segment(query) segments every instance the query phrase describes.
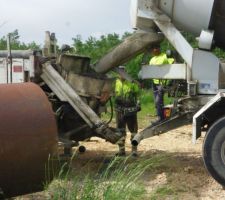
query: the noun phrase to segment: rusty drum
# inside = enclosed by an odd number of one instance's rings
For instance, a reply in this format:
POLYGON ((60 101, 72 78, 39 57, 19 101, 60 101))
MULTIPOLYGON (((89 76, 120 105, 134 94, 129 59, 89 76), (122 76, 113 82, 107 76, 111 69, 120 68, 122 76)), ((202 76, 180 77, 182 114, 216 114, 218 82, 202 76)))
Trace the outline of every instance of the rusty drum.
POLYGON ((51 108, 51 105, 43 91, 36 85, 32 83, 23 83, 19 84, 0 84, 0 187, 6 197, 10 197, 37 191, 43 189, 44 184, 52 178, 52 169, 54 168, 52 164, 52 158, 57 155, 57 130, 56 123, 53 112, 51 108))

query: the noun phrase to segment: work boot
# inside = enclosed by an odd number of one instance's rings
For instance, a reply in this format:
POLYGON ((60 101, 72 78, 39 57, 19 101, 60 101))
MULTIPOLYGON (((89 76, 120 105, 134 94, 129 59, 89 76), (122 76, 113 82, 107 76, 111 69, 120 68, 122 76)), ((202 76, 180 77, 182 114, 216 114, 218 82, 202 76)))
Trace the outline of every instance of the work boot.
POLYGON ((119 145, 118 144, 119 148, 118 154, 117 152, 115 156, 120 156, 118 157, 125 156, 126 156, 125 148, 124 144, 123 146, 119 145))
POLYGON ((115 156, 126 156, 125 147, 125 136, 121 138, 120 139, 117 143, 119 148, 119 152, 115 154, 117 155, 115 156))

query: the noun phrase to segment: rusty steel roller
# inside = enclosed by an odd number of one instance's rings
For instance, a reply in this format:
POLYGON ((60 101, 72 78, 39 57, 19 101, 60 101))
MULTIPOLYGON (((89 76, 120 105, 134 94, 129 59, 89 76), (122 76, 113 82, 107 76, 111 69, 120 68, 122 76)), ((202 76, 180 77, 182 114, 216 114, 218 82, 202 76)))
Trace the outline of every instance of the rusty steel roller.
POLYGON ((0 187, 6 197, 10 197, 42 190, 45 182, 52 178, 51 171, 53 167, 51 157, 57 156, 57 130, 55 118, 49 102, 43 91, 36 85, 32 83, 23 83, 19 84, 0 84, 0 187))

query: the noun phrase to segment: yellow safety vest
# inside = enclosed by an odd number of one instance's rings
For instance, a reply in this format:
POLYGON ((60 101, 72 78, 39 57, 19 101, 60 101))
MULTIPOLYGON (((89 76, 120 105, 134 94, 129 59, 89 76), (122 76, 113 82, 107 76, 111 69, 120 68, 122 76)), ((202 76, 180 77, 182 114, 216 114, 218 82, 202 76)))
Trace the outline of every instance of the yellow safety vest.
POLYGON ((135 83, 130 82, 126 80, 123 81, 123 82, 119 79, 117 79, 115 85, 115 96, 120 98, 121 99, 128 100, 133 97, 131 96, 134 95, 136 96, 134 98, 136 99, 139 92, 139 88, 137 84, 135 83))
MULTIPOLYGON (((171 64, 175 61, 174 60, 173 58, 167 58, 167 55, 165 53, 161 53, 160 55, 152 57, 149 63, 149 65, 160 65, 171 64)), ((153 83, 156 84, 166 84, 166 80, 154 79, 153 78, 153 83)))

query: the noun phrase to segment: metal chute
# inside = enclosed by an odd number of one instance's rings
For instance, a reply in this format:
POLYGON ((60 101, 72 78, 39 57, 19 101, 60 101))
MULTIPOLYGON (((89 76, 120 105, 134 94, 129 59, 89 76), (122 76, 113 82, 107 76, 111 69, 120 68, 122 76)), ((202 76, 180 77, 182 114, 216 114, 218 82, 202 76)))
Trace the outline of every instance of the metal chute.
POLYGON ((137 32, 132 35, 126 39, 119 45, 113 49, 99 60, 94 67, 94 70, 99 73, 105 73, 116 67, 125 63, 131 59, 132 58, 146 50, 146 48, 147 48, 156 43, 160 43, 163 39, 164 38, 162 35, 155 32, 137 32))

